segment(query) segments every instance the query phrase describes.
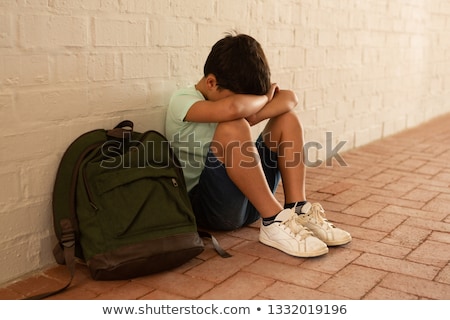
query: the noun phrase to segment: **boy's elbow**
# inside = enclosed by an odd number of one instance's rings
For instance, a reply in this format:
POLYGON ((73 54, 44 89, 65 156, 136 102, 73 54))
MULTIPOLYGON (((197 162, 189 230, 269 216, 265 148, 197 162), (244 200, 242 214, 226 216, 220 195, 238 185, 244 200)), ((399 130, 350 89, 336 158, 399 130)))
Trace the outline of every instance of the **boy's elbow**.
POLYGON ((234 102, 230 104, 229 109, 229 115, 228 115, 230 120, 233 120, 241 118, 245 118, 246 116, 245 112, 246 108, 245 108, 244 104, 237 101, 232 101, 234 102))
POLYGON ((294 108, 298 105, 298 98, 297 94, 293 91, 289 91, 289 100, 293 109, 294 108))

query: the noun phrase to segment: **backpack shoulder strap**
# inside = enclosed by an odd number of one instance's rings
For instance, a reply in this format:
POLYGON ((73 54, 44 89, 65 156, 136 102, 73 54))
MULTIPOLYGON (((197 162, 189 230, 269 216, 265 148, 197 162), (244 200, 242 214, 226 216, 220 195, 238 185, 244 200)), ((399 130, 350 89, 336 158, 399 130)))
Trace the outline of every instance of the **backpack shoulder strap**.
POLYGON ((214 248, 219 255, 223 258, 227 258, 232 257, 231 254, 230 254, 221 247, 217 239, 210 233, 206 231, 202 230, 198 230, 200 237, 212 239, 211 240, 214 247, 214 248))
POLYGON ((62 259, 63 259, 70 273, 70 277, 67 283, 62 287, 53 291, 51 291, 25 298, 24 300, 38 300, 46 298, 52 296, 61 292, 67 289, 70 285, 74 277, 75 271, 75 263, 76 265, 75 256, 75 232, 73 229, 70 219, 62 219, 61 222, 62 237, 61 237, 60 241, 62 245, 63 249, 61 249, 63 255, 62 259))

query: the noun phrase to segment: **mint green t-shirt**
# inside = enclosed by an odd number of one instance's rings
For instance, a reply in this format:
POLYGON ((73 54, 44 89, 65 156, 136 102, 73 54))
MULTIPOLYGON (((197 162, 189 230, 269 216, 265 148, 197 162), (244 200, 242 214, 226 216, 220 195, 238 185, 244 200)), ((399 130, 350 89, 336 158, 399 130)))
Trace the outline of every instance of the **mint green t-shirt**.
POLYGON ((182 165, 188 191, 189 191, 198 183, 200 175, 203 169, 208 150, 216 129, 217 123, 203 123, 189 122, 184 120, 189 109, 195 102, 205 100, 204 96, 193 86, 183 89, 177 90, 172 96, 170 100, 166 116, 165 133, 182 165))

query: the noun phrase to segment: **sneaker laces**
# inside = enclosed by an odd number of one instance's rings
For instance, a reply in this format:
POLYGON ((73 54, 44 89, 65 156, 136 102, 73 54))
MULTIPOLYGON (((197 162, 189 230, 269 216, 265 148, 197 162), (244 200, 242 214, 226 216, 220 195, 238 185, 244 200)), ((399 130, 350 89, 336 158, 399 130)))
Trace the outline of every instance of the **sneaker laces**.
POLYGON ((305 239, 309 236, 313 235, 312 231, 298 223, 297 219, 297 215, 293 209, 293 213, 290 218, 285 221, 281 222, 281 224, 285 226, 285 228, 289 230, 295 237, 301 240, 305 239))
POLYGON ((302 214, 298 215, 298 219, 306 218, 307 219, 313 223, 316 224, 320 225, 322 228, 327 229, 335 228, 335 227, 332 223, 327 220, 325 216, 325 212, 322 206, 318 203, 312 203, 310 208, 307 213, 302 214))

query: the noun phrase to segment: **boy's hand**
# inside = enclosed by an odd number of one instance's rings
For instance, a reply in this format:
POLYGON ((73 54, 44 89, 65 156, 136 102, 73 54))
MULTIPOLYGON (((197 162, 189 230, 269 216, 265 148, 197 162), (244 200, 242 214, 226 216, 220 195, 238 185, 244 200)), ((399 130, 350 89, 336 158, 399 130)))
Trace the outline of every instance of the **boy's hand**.
MULTIPOLYGON (((268 101, 267 103, 271 102, 276 94, 280 91, 279 86, 275 83, 271 85, 271 86, 266 94, 268 101)), ((246 119, 249 123, 252 126, 261 121, 259 120, 258 119, 257 114, 254 114, 247 117, 246 118, 246 119)))

